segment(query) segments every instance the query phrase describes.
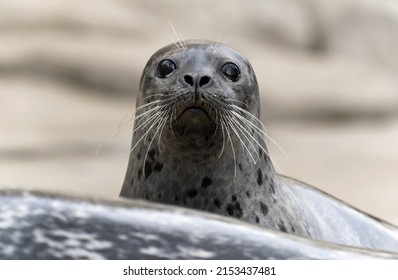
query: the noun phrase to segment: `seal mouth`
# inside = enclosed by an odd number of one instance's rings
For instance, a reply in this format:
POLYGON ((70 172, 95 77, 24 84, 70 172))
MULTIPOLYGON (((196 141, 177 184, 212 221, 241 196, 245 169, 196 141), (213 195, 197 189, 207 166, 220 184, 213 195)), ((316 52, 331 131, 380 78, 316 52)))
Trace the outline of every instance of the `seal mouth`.
POLYGON ((198 143, 202 143, 199 146, 207 142, 210 136, 214 134, 216 127, 215 123, 212 117, 212 111, 204 104, 199 104, 195 103, 187 103, 182 106, 175 111, 175 118, 171 127, 174 135, 178 137, 182 137, 189 145, 193 145, 198 143))
POLYGON ((202 121, 206 120, 212 122, 213 122, 213 118, 211 117, 211 113, 209 109, 207 107, 198 105, 199 104, 189 104, 189 105, 182 107, 176 112, 176 116, 174 120, 174 122, 178 122, 182 120, 183 119, 190 119, 194 121, 196 119, 201 119, 202 121))
POLYGON ((192 106, 183 110, 179 117, 178 116, 177 121, 181 116, 185 114, 189 114, 193 116, 203 114, 205 114, 210 120, 211 118, 209 114, 204 108, 196 106, 192 106))

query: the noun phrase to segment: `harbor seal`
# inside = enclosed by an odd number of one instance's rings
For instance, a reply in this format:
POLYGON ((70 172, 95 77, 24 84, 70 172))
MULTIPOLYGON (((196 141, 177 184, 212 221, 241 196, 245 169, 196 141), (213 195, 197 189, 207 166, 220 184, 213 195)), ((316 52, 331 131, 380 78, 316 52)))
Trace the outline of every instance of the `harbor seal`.
POLYGON ((236 50, 226 45, 205 41, 183 41, 163 47, 150 58, 144 69, 137 98, 132 145, 126 174, 120 196, 130 198, 143 199, 201 210, 237 218, 250 223, 304 237, 346 245, 391 251, 398 251, 398 230, 393 226, 369 216, 314 188, 276 173, 267 149, 265 129, 260 120, 260 108, 259 91, 256 76, 248 60, 236 50))
POLYGON ((235 219, 168 205, 162 205, 144 201, 122 200, 93 200, 48 193, 11 190, 0 190, 0 260, 9 259, 146 259, 320 259, 398 259, 398 254, 359 249, 325 243, 281 233, 250 225, 235 219))

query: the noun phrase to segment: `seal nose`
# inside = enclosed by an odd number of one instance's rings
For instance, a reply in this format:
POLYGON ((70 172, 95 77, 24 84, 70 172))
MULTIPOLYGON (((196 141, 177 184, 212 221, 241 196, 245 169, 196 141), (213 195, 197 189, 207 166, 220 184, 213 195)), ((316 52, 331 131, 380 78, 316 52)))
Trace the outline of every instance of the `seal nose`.
POLYGON ((186 85, 193 87, 198 87, 203 88, 211 85, 212 84, 212 80, 210 76, 206 75, 201 75, 203 76, 187 74, 183 76, 183 80, 186 85))

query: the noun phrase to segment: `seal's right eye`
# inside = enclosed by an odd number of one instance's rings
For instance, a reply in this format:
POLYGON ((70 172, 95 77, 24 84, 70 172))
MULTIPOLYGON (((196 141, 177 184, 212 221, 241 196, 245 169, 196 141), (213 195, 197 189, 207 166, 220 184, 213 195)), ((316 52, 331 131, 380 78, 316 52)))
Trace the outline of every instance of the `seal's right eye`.
POLYGON ((177 68, 175 63, 172 60, 168 59, 163 59, 159 64, 157 70, 157 75, 161 78, 165 78, 171 76, 177 68))

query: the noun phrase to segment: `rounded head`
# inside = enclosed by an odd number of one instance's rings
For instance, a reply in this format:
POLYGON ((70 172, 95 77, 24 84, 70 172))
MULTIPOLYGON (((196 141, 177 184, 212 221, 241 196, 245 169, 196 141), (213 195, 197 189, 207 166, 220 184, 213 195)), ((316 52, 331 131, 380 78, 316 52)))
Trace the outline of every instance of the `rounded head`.
POLYGON ((148 114, 159 122, 153 126, 158 128, 159 134, 163 132, 165 140, 173 138, 178 140, 190 150, 215 144, 208 140, 214 135, 225 140, 227 131, 232 133, 234 122, 239 117, 233 114, 242 115, 242 110, 259 118, 258 85, 254 72, 248 60, 236 50, 226 45, 208 41, 184 41, 166 46, 154 53, 147 63, 142 75, 140 85, 140 94, 137 99, 137 107, 143 106, 146 110, 153 108, 156 115, 148 114))

